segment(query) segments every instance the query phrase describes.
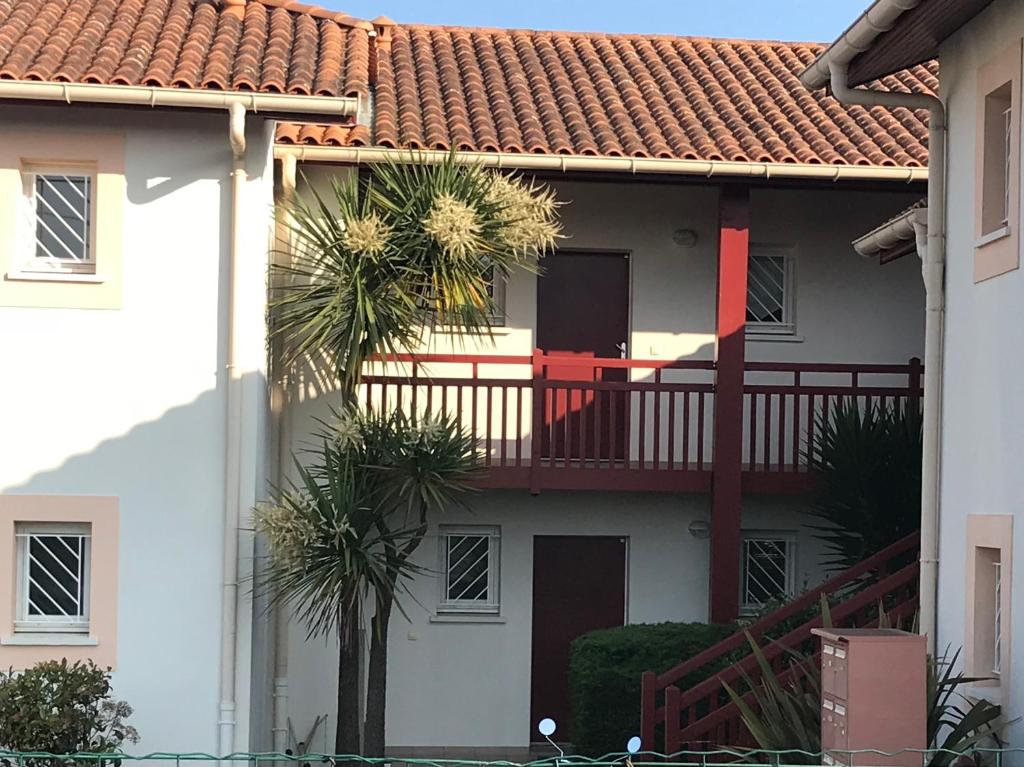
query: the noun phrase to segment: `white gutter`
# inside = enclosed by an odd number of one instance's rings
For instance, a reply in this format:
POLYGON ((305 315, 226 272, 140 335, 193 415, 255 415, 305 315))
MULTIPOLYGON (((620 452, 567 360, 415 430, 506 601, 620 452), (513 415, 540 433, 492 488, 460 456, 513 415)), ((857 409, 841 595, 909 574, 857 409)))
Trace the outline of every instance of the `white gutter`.
POLYGON ((113 104, 158 107, 225 109, 237 104, 252 112, 300 113, 351 116, 356 114, 359 100, 354 97, 303 96, 265 93, 115 85, 15 81, 0 80, 0 99, 55 101, 71 104, 80 103, 113 104))
MULTIPOLYGON (((458 162, 489 167, 527 170, 588 171, 690 175, 706 177, 736 177, 774 179, 812 179, 834 181, 887 181, 911 183, 928 180, 928 169, 923 167, 908 167, 712 161, 675 159, 510 153, 458 151, 456 157, 458 162)), ((278 159, 293 155, 300 162, 309 161, 344 163, 415 162, 438 162, 449 158, 450 152, 440 150, 415 150, 374 147, 338 147, 277 144, 273 152, 278 159)))
POLYGON ((245 109, 241 103, 234 102, 229 105, 229 135, 232 157, 227 294, 225 473, 225 495, 222 566, 221 667, 219 715, 219 755, 233 754, 236 719, 236 704, 235 700, 239 534, 241 510, 242 395, 238 356, 239 332, 243 318, 237 315, 242 304, 238 276, 238 265, 241 249, 241 214, 242 196, 247 176, 245 165, 245 109))
MULTIPOLYGON (((927 229, 927 208, 919 208, 909 210, 886 224, 859 238, 853 242, 854 250, 860 255, 866 257, 875 257, 886 251, 913 241, 918 244, 918 228, 927 229)), ((924 250, 919 248, 918 254, 923 258, 924 250)))
MULTIPOLYGON (((929 156, 930 178, 925 226, 916 217, 911 221, 922 260, 922 272, 926 293, 926 312, 924 370, 923 442, 920 577, 920 633, 927 636, 930 649, 934 656, 936 648, 936 622, 938 574, 939 488, 941 460, 941 412, 944 321, 945 211, 946 120, 944 104, 936 97, 924 94, 909 94, 848 88, 846 63, 829 62, 830 87, 835 98, 845 104, 896 106, 929 110, 929 156)), ((869 12, 881 6, 894 4, 879 0, 869 12)))
POLYGON ((831 79, 830 65, 834 63, 847 64, 858 54, 869 48, 878 36, 893 27, 897 19, 904 13, 920 4, 922 0, 877 0, 856 19, 839 38, 822 53, 800 76, 801 82, 809 89, 818 89, 830 83, 831 79))

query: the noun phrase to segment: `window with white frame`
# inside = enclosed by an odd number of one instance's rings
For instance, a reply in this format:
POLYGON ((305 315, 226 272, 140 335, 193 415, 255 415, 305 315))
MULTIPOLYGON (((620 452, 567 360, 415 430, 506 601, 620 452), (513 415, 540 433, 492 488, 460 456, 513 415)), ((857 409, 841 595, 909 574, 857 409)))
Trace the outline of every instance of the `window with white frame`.
POLYGON ((742 545, 741 602, 745 609, 752 610, 772 601, 792 596, 795 591, 796 542, 795 535, 788 533, 764 532, 749 532, 744 534, 742 545))
POLYGON ((463 527, 442 527, 440 531, 442 588, 440 611, 452 612, 498 613, 499 608, 499 576, 500 532, 497 527, 483 526, 467 526, 463 527))
POLYGON ((1013 112, 1011 83, 1007 82, 986 95, 984 103, 983 128, 983 153, 981 215, 981 234, 985 236, 1001 232, 1009 225, 1011 202, 1012 173, 1011 169, 1013 112))
POLYGON ((96 265, 92 233, 95 179, 93 173, 86 168, 34 166, 27 166, 23 173, 23 198, 24 222, 21 234, 23 253, 21 269, 28 271, 39 271, 81 273, 94 273, 96 265))
POLYGON ((491 319, 491 323, 496 326, 501 326, 505 325, 507 280, 505 276, 500 274, 496 274, 494 268, 489 267, 486 274, 488 295, 494 301, 494 309, 491 319))
POLYGON ((746 321, 748 330, 754 333, 775 334, 790 334, 794 332, 795 322, 793 307, 793 260, 791 250, 783 247, 753 245, 750 251, 748 262, 746 321))
POLYGON ((15 622, 15 632, 42 632, 87 633, 89 629, 90 530, 89 524, 69 525, 40 523, 17 525, 15 532, 17 548, 17 600, 15 622))

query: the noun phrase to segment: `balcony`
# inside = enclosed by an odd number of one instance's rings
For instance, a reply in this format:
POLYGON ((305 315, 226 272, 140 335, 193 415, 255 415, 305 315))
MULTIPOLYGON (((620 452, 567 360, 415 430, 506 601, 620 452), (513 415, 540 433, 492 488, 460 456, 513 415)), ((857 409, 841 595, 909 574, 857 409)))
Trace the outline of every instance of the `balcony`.
MULTIPOLYGON (((486 469, 478 484, 487 488, 526 488, 535 493, 545 490, 595 490, 709 492, 715 457, 715 365, 712 361, 609 359, 580 356, 551 356, 538 351, 529 356, 469 355, 403 355, 376 362, 364 381, 362 399, 374 411, 401 407, 420 415, 446 413, 475 435, 486 469)), ((742 435, 742 490, 753 493, 800 493, 812 486, 806 453, 824 414, 841 402, 855 400, 862 406, 902 404, 921 397, 921 365, 917 359, 901 364, 827 364, 746 362, 742 406, 729 418, 729 432, 742 435)))

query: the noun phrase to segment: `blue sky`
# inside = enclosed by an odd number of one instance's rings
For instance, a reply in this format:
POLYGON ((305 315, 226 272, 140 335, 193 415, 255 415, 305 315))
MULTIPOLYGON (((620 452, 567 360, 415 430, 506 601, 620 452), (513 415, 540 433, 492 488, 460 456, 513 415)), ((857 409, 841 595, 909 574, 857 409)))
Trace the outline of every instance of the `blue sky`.
POLYGON ((367 20, 382 14, 400 22, 589 31, 652 33, 804 41, 831 41, 870 4, 870 0, 327 0, 324 5, 367 20))

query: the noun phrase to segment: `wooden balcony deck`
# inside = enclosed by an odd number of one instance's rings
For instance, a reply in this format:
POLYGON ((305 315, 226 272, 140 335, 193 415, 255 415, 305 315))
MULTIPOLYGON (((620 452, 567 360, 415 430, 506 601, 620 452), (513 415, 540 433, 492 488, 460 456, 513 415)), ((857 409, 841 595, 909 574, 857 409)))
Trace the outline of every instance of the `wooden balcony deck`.
MULTIPOLYGON (((529 356, 469 355, 403 355, 376 362, 364 381, 362 398, 368 409, 404 408, 421 416, 445 413, 474 434, 486 467, 479 482, 480 487, 540 490, 601 490, 687 492, 709 492, 714 461, 714 362, 622 359, 546 355, 538 351, 529 356)), ((855 399, 862 407, 903 403, 921 396, 921 367, 917 359, 903 364, 868 364, 746 363, 742 412, 734 414, 744 427, 742 486, 745 493, 801 493, 812 487, 813 473, 808 469, 807 450, 824 414, 841 402, 855 399)))

